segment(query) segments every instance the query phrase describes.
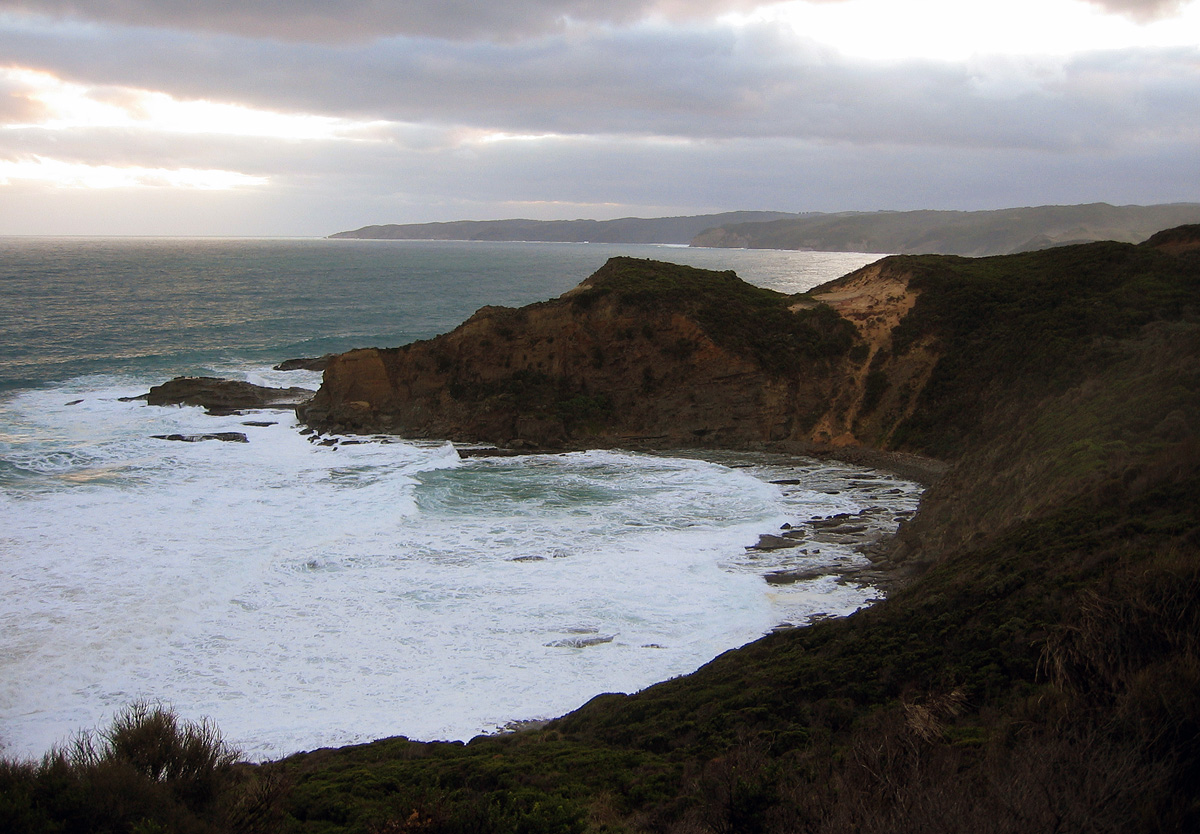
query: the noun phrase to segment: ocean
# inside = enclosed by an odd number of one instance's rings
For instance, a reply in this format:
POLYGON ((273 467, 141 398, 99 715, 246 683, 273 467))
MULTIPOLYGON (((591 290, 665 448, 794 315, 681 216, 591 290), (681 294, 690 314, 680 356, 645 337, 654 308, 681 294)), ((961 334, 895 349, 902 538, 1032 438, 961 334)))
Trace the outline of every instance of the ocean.
POLYGON ((273 385, 317 387, 319 374, 271 370, 282 359, 408 342, 445 332, 486 304, 517 306, 556 296, 584 279, 613 255, 648 257, 737 272, 748 281, 790 292, 804 290, 878 258, 873 255, 614 245, 301 240, 0 238, 0 749, 3 756, 38 756, 138 699, 169 703, 185 718, 210 717, 250 760, 401 734, 418 740, 460 739, 562 714, 603 692, 632 692, 694 668, 777 627, 853 612, 876 598, 876 590, 820 572, 863 563, 851 539, 812 522, 847 513, 868 532, 885 533, 915 510, 921 488, 896 476, 844 464, 702 451, 655 455, 616 451, 462 460, 450 443, 396 441, 325 447, 308 441, 289 411, 212 418, 196 408, 154 407, 126 399, 176 375, 214 375, 273 385), (766 551, 746 549, 785 524, 808 532, 803 547, 766 551), (249 443, 171 443, 152 435, 209 433, 243 431, 249 443), (814 576, 786 584, 766 580, 788 570, 814 576))

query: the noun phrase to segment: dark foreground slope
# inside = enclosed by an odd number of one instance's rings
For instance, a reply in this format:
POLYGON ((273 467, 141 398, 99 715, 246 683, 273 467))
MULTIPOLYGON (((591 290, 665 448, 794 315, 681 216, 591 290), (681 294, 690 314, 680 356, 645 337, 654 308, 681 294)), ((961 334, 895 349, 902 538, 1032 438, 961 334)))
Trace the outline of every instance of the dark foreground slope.
MULTIPOLYGON (((1185 831, 1200 828, 1200 550, 1200 268, 1200 227, 1160 235, 1141 246, 1101 243, 1005 258, 893 258, 823 288, 803 305, 827 302, 857 326, 853 344, 835 359, 859 385, 842 425, 861 444, 938 455, 952 464, 898 540, 895 558, 913 568, 916 578, 885 602, 848 618, 775 634, 721 656, 695 673, 631 695, 605 695, 543 728, 459 744, 422 744, 399 739, 307 754, 227 774, 217 797, 191 815, 191 830, 609 832, 915 832, 1185 831)), ((62 797, 99 796, 85 773, 10 771, 5 794, 29 830, 49 830, 62 797)), ((836 384, 821 413, 837 412, 842 392, 836 384)))

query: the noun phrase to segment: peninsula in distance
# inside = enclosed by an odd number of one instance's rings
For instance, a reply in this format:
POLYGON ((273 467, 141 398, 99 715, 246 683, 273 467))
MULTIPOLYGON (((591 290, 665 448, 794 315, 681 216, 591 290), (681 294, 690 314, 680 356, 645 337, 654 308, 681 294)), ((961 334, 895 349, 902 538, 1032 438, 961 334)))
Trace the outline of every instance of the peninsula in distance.
POLYGON ((872 252, 898 254, 946 254, 976 257, 1034 251, 1057 246, 1108 240, 1139 244, 1161 229, 1200 222, 1200 203, 1114 206, 1104 203, 1078 205, 1026 207, 986 211, 941 211, 933 210, 818 213, 743 211, 691 216, 655 218, 633 217, 602 221, 585 219, 546 221, 523 219, 375 225, 329 235, 340 239, 572 242, 688 245, 702 247, 872 252))

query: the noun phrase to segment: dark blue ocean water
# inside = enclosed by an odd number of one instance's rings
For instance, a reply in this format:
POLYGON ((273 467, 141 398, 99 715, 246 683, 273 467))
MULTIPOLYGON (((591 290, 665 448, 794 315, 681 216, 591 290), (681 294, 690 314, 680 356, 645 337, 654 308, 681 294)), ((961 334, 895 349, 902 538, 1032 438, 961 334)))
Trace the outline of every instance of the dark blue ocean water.
POLYGON ((556 296, 583 280, 613 255, 625 254, 737 271, 748 280, 793 291, 843 274, 877 256, 855 254, 683 249, 676 247, 556 244, 303 240, 0 238, 0 392, 96 373, 197 374, 244 361, 267 363, 367 346, 394 346, 446 332, 483 305, 518 306, 556 296))

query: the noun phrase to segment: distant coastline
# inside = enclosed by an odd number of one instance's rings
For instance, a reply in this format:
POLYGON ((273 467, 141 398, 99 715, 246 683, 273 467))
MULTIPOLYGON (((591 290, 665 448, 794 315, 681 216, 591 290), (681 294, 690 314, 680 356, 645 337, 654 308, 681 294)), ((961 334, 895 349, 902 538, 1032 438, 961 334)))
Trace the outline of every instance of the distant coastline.
POLYGON ((1161 229, 1200 221, 1200 203, 1116 206, 1097 203, 1079 205, 1026 207, 984 211, 890 211, 819 213, 743 211, 691 216, 650 218, 631 217, 604 221, 582 219, 548 221, 524 219, 371 225, 330 235, 334 239, 613 243, 682 245, 698 247, 863 252, 886 254, 948 254, 974 257, 1007 254, 1103 240, 1140 243, 1161 229))
POLYGON ((331 239, 364 239, 474 241, 663 244, 688 245, 698 235, 708 229, 730 224, 763 222, 796 217, 793 213, 769 211, 737 211, 708 215, 650 218, 625 218, 601 221, 585 219, 548 221, 521 219, 483 221, 457 221, 432 223, 371 225, 330 235, 331 239))

